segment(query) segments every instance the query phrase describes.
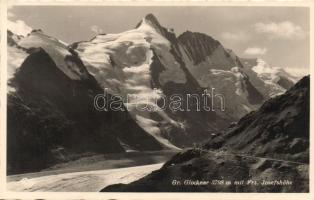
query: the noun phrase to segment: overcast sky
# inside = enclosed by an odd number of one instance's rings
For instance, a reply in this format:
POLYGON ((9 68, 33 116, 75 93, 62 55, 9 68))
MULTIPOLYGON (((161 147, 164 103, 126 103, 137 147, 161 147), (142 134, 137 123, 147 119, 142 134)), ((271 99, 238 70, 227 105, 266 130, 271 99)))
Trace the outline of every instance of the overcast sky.
POLYGON ((177 36, 187 30, 205 33, 220 41, 227 48, 231 48, 239 57, 260 57, 266 60, 270 65, 275 66, 289 68, 309 68, 309 11, 307 8, 297 7, 140 7, 130 6, 126 7, 116 6, 93 7, 71 6, 17 6, 11 8, 8 13, 9 19, 9 28, 14 29, 22 34, 29 31, 30 27, 34 29, 40 28, 47 34, 55 37, 69 43, 84 40, 88 40, 93 37, 96 33, 119 33, 134 28, 139 21, 148 13, 153 13, 162 25, 174 29, 177 36))

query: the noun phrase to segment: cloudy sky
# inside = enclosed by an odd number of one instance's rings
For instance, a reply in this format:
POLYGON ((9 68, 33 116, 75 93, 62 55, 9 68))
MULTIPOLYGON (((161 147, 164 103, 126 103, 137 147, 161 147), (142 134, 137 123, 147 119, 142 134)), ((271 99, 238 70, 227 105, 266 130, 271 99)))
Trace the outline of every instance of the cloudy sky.
POLYGON ((68 6, 27 6, 19 7, 11 7, 8 14, 9 18, 9 28, 13 29, 21 34, 25 34, 32 29, 40 28, 47 34, 55 37, 69 43, 77 41, 88 40, 98 33, 119 33, 134 28, 139 21, 148 13, 153 13, 162 25, 170 28, 174 28, 176 34, 178 35, 187 30, 205 33, 217 39, 227 48, 233 49, 236 54, 241 57, 260 57, 267 61, 270 65, 294 69, 308 69, 309 65, 309 12, 308 8, 296 7, 139 7, 131 6, 127 7, 115 6, 96 7, 68 6))

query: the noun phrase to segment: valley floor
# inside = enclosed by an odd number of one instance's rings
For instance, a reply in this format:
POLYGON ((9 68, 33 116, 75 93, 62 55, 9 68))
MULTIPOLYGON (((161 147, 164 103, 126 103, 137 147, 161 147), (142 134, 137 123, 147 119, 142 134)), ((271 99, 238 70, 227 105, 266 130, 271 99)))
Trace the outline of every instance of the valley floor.
POLYGON ((89 171, 51 175, 34 178, 24 178, 18 181, 9 182, 7 186, 9 191, 33 192, 35 191, 42 192, 99 192, 102 188, 112 184, 123 183, 127 184, 143 177, 147 175, 153 171, 159 169, 163 163, 159 164, 147 165, 135 167, 131 167, 115 169, 103 170, 89 171))
POLYGON ((154 152, 131 152, 119 154, 96 155, 82 158, 78 160, 60 164, 39 172, 13 175, 7 177, 7 187, 9 191, 39 191, 60 192, 64 191, 69 192, 97 192, 106 186, 118 183, 129 183, 145 176, 151 172, 160 168, 164 162, 176 153, 175 151, 158 151, 154 152))

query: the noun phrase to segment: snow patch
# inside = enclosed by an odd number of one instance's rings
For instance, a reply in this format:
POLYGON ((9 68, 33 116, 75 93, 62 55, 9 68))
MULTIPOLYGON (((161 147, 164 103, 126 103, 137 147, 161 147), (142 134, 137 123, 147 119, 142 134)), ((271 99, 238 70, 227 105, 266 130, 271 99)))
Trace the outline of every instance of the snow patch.
POLYGON ((85 71, 73 61, 65 59, 65 58, 69 56, 73 56, 69 51, 65 43, 61 43, 60 40, 58 40, 52 37, 45 35, 38 31, 30 34, 26 37, 21 39, 18 44, 20 46, 27 49, 34 48, 40 48, 44 49, 47 54, 51 57, 56 64, 57 67, 66 74, 70 78, 75 80, 79 80, 83 77, 87 77, 88 75, 86 71, 85 71))
POLYGON ((26 36, 26 35, 32 31, 32 28, 25 23, 24 21, 20 20, 13 21, 9 20, 7 20, 7 26, 8 30, 9 30, 18 35, 26 36))
POLYGON ((16 47, 14 47, 8 46, 8 51, 7 55, 8 59, 7 61, 8 65, 7 72, 8 72, 7 76, 8 80, 12 78, 17 69, 21 66, 23 62, 26 58, 29 55, 24 51, 16 47))
POLYGON ((161 136, 160 123, 171 123, 173 120, 162 111, 158 109, 157 101, 163 94, 161 90, 154 90, 151 86, 152 79, 151 74, 151 68, 154 51, 164 65, 166 69, 160 73, 159 81, 163 84, 170 81, 178 83, 186 83, 185 73, 181 70, 180 66, 170 52, 171 46, 170 42, 156 31, 144 18, 141 24, 137 29, 115 34, 98 35, 90 41, 79 43, 76 49, 88 70, 96 79, 102 87, 110 89, 110 93, 118 95, 125 99, 125 106, 137 123, 148 133, 166 147, 177 148, 161 136), (162 118, 158 120, 152 120, 151 113, 153 111, 162 118))
POLYGON ((233 67, 229 70, 231 71, 227 70, 210 69, 210 72, 214 75, 221 75, 225 74, 233 76, 235 79, 235 88, 236 88, 235 92, 238 96, 242 96, 246 94, 246 90, 244 80, 245 79, 247 78, 247 75, 243 72, 242 71, 239 67, 233 67))
POLYGON ((280 77, 281 76, 282 76, 295 83, 303 76, 307 75, 307 70, 303 68, 285 68, 285 69, 278 67, 273 67, 267 64, 264 60, 260 59, 257 59, 257 65, 252 68, 253 71, 257 73, 260 78, 264 80, 267 84, 275 84, 279 81, 280 77))

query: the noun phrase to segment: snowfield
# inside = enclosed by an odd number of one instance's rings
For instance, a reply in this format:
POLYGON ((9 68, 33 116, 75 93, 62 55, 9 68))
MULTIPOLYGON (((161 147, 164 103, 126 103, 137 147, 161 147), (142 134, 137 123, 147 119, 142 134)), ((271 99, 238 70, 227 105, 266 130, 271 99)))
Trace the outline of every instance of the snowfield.
POLYGON ((170 53, 171 45, 169 41, 161 35, 150 21, 143 18, 140 25, 135 29, 116 34, 104 34, 98 35, 90 41, 77 43, 76 50, 90 73, 94 76, 100 85, 110 93, 127 99, 127 103, 124 102, 127 109, 135 121, 148 133, 161 143, 164 147, 172 149, 179 149, 163 137, 159 125, 162 123, 177 126, 181 125, 173 119, 172 119, 163 111, 154 112, 158 115, 159 119, 152 119, 151 113, 146 110, 158 110, 157 100, 164 94, 161 89, 154 90, 151 85, 152 81, 151 71, 151 67, 154 55, 153 51, 162 56, 159 61, 167 68, 160 73, 159 80, 160 84, 166 84, 167 82, 184 83, 186 82, 185 74, 180 67, 179 63, 176 62, 174 56, 170 53))
POLYGON ((18 43, 19 46, 26 49, 42 48, 53 60, 58 68, 63 72, 70 78, 74 80, 80 80, 84 78, 88 77, 87 71, 76 63, 70 58, 73 57, 72 53, 68 49, 67 44, 55 38, 48 36, 44 34, 40 31, 36 31, 31 33, 26 37, 22 38, 18 43))
POLYGON ((15 47, 8 46, 7 52, 8 51, 7 61, 8 65, 7 69, 8 75, 8 80, 11 79, 16 71, 21 65, 29 54, 22 50, 15 47))
POLYGON ((24 178, 18 181, 7 182, 7 187, 9 191, 30 192, 35 192, 33 191, 42 192, 98 192, 103 188, 109 185, 120 183, 129 183, 139 179, 147 175, 153 171, 159 169, 164 164, 163 163, 157 164, 123 168, 104 170, 88 171, 62 174, 45 176, 34 178, 29 178, 31 179, 24 178))

